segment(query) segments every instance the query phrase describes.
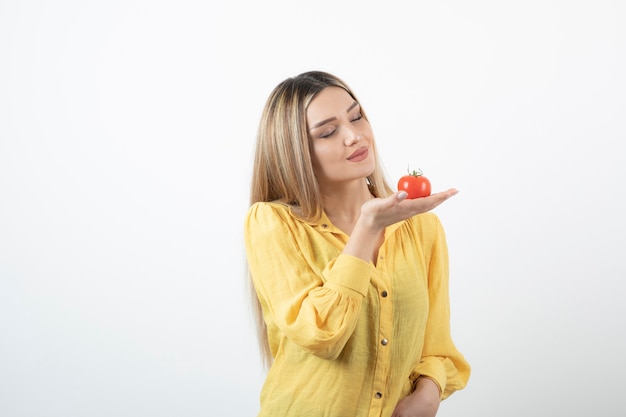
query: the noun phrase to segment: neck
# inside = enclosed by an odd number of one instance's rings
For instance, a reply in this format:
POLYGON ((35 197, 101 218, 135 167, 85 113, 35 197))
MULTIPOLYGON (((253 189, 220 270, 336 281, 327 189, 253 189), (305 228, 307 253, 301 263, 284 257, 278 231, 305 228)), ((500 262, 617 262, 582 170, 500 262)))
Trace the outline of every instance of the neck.
POLYGON ((367 201, 371 200, 373 197, 365 181, 359 181, 334 187, 331 189, 326 188, 322 190, 323 207, 326 214, 332 223, 350 236, 355 224, 361 213, 361 206, 367 201))

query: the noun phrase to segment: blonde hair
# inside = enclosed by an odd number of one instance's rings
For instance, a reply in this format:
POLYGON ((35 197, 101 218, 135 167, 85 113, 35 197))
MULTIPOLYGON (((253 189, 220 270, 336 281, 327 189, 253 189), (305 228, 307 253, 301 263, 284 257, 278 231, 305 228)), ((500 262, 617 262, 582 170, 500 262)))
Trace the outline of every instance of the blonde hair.
MULTIPOLYGON (((250 203, 277 201, 292 205, 304 219, 318 219, 323 211, 321 195, 314 172, 311 158, 309 137, 306 120, 306 111, 312 100, 324 89, 331 86, 342 88, 358 103, 356 96, 346 83, 334 75, 320 71, 310 71, 285 80, 276 86, 266 101, 258 128, 251 186, 250 203)), ((263 319, 261 306, 252 282, 250 286, 261 352, 265 365, 270 366, 272 357, 268 342, 266 325, 263 319)), ((370 190, 375 197, 384 197, 393 193, 385 178, 375 145, 372 143, 376 164, 374 171, 367 179, 370 190)), ((362 116, 368 121, 365 112, 361 106, 362 116)))

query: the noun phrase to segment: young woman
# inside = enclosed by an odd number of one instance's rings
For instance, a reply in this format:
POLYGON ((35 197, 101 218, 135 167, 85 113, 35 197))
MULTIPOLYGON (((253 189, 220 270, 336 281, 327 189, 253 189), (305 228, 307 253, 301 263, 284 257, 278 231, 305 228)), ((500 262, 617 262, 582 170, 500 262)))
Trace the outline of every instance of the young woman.
POLYGON ((393 192, 383 176, 370 124, 355 94, 342 80, 328 73, 311 71, 283 81, 272 92, 264 108, 258 132, 250 204, 244 231, 248 266, 258 312, 261 343, 270 366, 262 391, 259 417, 285 417, 435 416, 441 400, 468 384, 470 366, 451 340, 448 288, 448 255, 444 232, 437 216, 429 211, 457 193, 455 189, 416 199, 407 199, 406 192, 393 192))

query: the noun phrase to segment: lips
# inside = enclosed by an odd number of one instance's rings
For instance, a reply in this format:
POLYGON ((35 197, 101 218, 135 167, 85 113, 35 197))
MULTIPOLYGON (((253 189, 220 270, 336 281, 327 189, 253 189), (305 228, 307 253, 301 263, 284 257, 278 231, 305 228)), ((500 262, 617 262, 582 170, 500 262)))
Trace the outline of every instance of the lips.
POLYGON ((357 162, 367 158, 368 154, 368 148, 366 147, 361 147, 352 153, 347 159, 353 162, 357 162))

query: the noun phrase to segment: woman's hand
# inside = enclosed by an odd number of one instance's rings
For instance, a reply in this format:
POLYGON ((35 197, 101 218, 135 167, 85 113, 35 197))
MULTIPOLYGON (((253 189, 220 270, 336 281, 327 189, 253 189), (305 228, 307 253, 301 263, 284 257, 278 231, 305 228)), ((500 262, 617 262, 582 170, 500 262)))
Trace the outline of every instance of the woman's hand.
POLYGON ((449 189, 447 191, 436 193, 426 197, 411 199, 407 199, 407 193, 404 191, 397 192, 390 196, 385 198, 377 198, 364 203, 361 209, 361 218, 358 220, 374 230, 381 230, 390 225, 407 219, 415 215, 429 211, 433 209, 459 192, 455 189, 449 189))
POLYGON ((440 393, 438 385, 432 380, 428 378, 418 378, 415 390, 413 393, 399 401, 391 417, 435 417, 437 413, 440 403, 440 393))
POLYGON ((344 248, 343 253, 357 257, 369 262, 375 262, 378 249, 382 242, 384 228, 388 226, 407 219, 415 215, 429 211, 436 207, 457 193, 457 189, 450 189, 446 191, 433 194, 427 197, 412 199, 407 199, 407 193, 403 190, 385 198, 376 198, 368 201, 361 206, 361 212, 348 242, 344 248))

